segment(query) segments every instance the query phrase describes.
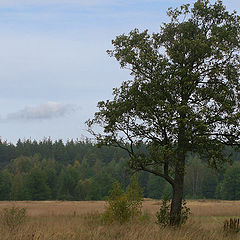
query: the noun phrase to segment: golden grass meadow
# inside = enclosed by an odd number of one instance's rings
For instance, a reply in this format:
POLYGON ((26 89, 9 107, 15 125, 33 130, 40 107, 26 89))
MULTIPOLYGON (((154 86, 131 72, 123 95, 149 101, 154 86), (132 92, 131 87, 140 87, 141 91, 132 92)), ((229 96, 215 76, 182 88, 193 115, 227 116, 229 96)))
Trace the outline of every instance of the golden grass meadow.
POLYGON ((240 216, 240 201, 196 200, 187 201, 187 205, 191 210, 191 216, 187 223, 180 228, 176 229, 169 227, 163 228, 155 223, 155 214, 159 209, 161 201, 146 199, 143 204, 143 214, 151 217, 144 217, 140 220, 135 220, 124 224, 114 223, 110 225, 105 225, 100 221, 99 214, 104 211, 105 205, 105 201, 81 201, 77 202, 63 201, 34 201, 12 202, 0 202, 0 209, 15 207, 27 208, 27 221, 16 230, 10 231, 1 224, 0 227, 0 240, 116 240, 179 240, 207 240, 240 239, 240 233, 231 234, 226 235, 223 230, 223 221, 232 217, 236 217, 240 216))

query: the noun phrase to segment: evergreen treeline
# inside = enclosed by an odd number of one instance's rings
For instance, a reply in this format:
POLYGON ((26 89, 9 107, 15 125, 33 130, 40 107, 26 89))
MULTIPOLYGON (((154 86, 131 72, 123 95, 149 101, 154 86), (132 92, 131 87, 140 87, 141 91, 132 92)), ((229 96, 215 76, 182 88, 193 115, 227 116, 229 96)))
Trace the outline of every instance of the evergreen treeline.
MULTIPOLYGON (((0 141, 0 200, 98 200, 105 199, 114 182, 119 181, 124 187, 128 185, 130 176, 127 170, 127 164, 128 154, 123 150, 112 147, 107 147, 97 148, 94 144, 89 141, 68 141, 65 145, 61 139, 54 142, 49 138, 39 142, 30 140, 18 141, 16 145, 0 141)), ((187 166, 187 173, 185 179, 185 198, 214 198, 234 200, 240 199, 240 167, 239 154, 230 149, 226 149, 232 152, 233 165, 227 165, 218 173, 206 166, 197 155, 189 156, 187 166)), ((145 172, 138 173, 140 185, 144 188, 144 196, 157 199, 171 193, 171 188, 165 180, 145 172)))

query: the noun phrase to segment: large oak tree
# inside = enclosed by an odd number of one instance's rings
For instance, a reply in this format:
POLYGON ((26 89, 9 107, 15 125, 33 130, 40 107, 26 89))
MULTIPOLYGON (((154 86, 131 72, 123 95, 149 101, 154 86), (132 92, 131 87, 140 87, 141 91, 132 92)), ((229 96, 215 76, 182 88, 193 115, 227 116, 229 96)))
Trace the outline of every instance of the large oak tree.
POLYGON ((97 137, 98 142, 102 144, 118 146, 126 149, 130 154, 129 166, 133 169, 146 171, 163 178, 171 184, 173 191, 170 214, 170 223, 177 226, 181 221, 181 213, 186 157, 189 152, 196 152, 212 166, 216 168, 228 159, 223 150, 226 145, 238 145, 240 141, 240 112, 239 107, 240 93, 240 60, 239 56, 240 42, 240 18, 236 12, 229 13, 220 0, 212 4, 207 0, 198 0, 192 7, 188 4, 176 9, 169 9, 168 14, 171 21, 162 25, 159 33, 149 34, 147 30, 142 32, 136 29, 125 35, 118 36, 112 41, 114 49, 108 51, 109 55, 116 58, 122 68, 128 68, 133 79, 123 82, 121 86, 113 91, 114 99, 98 102, 99 111, 95 113, 94 119, 88 121, 89 130, 97 137), (95 125, 100 125, 105 130, 98 134, 93 130, 95 125))

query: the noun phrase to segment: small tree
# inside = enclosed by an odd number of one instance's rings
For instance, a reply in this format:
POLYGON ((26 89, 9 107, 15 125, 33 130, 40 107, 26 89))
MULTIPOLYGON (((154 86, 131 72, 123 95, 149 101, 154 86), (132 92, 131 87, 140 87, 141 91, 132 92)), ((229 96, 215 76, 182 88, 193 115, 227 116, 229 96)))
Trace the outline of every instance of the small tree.
POLYGON ((119 182, 115 182, 110 192, 109 196, 107 200, 107 205, 106 210, 103 215, 103 218, 104 222, 108 222, 117 221, 121 223, 121 224, 129 220, 131 216, 130 205, 126 194, 121 187, 120 183, 119 182))
POLYGON ((116 221, 120 222, 121 224, 130 220, 130 219, 141 215, 142 204, 143 198, 143 190, 139 185, 136 176, 132 176, 131 179, 130 183, 127 188, 126 192, 124 192, 119 182, 114 183, 112 188, 109 193, 109 196, 107 200, 107 205, 106 210, 103 215, 103 219, 105 222, 109 222, 116 221))
POLYGON ((100 145, 114 145, 125 149, 130 155, 129 165, 131 169, 146 171, 163 178, 171 184, 173 191, 170 213, 170 225, 179 225, 181 221, 181 215, 186 157, 189 152, 196 152, 213 167, 218 168, 228 157, 223 150, 226 145, 235 145, 240 144, 240 113, 239 109, 240 91, 240 60, 239 56, 240 44, 240 18, 236 12, 229 13, 220 0, 212 4, 207 0, 198 0, 191 9, 189 4, 181 6, 178 10, 169 9, 170 22, 163 24, 159 33, 149 34, 147 30, 142 32, 136 29, 132 31, 127 35, 120 35, 113 41, 114 49, 107 52, 110 56, 115 57, 122 67, 129 69, 133 79, 125 82, 113 91, 114 99, 98 102, 99 110, 93 119, 88 121, 89 131, 94 134, 100 145), (104 128, 104 133, 97 134, 93 129, 93 125, 99 125, 104 128))
POLYGON ((130 210, 132 218, 136 216, 137 216, 141 215, 142 211, 140 210, 142 210, 143 194, 143 190, 138 183, 137 176, 135 175, 133 175, 130 180, 130 183, 127 188, 126 195, 127 193, 127 198, 129 202, 130 206, 130 210))

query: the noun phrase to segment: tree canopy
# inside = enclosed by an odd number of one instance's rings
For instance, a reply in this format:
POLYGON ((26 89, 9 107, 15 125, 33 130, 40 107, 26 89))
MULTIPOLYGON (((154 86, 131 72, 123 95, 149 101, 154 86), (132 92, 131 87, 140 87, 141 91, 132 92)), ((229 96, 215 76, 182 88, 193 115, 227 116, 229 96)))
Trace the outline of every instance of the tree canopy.
POLYGON ((168 14, 171 22, 162 24, 159 33, 149 34, 147 30, 141 32, 136 28, 127 35, 122 34, 112 41, 114 49, 107 52, 119 62, 121 67, 129 69, 132 80, 124 81, 121 86, 113 91, 114 99, 98 102, 99 111, 95 115, 93 119, 88 121, 89 131, 95 135, 100 145, 113 145, 126 149, 131 157, 129 165, 132 169, 147 171, 163 178, 173 186, 173 192, 171 208, 171 225, 178 225, 180 220, 185 170, 185 163, 188 152, 197 153, 212 166, 217 168, 229 158, 224 149, 226 145, 235 146, 240 145, 240 125, 239 96, 240 84, 239 80, 240 60, 239 56, 240 44, 240 18, 236 12, 229 13, 220 0, 212 4, 207 0, 199 0, 191 7, 188 3, 176 9, 169 9, 168 14), (93 131, 95 125, 100 125, 104 130, 101 134, 93 131))

